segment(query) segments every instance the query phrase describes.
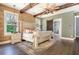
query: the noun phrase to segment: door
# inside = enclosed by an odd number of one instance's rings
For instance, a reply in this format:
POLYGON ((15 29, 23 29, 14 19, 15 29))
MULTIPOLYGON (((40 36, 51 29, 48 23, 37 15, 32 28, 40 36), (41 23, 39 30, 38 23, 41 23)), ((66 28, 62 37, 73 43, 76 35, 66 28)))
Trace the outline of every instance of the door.
POLYGON ((47 23, 47 30, 49 30, 53 31, 53 20, 48 20, 47 23))
POLYGON ((54 34, 53 35, 55 39, 60 39, 61 35, 61 19, 55 19, 53 22, 53 30, 54 34))
POLYGON ((76 16, 75 19, 75 23, 76 27, 75 25, 75 32, 76 30, 75 35, 78 39, 79 37, 79 16, 76 16))

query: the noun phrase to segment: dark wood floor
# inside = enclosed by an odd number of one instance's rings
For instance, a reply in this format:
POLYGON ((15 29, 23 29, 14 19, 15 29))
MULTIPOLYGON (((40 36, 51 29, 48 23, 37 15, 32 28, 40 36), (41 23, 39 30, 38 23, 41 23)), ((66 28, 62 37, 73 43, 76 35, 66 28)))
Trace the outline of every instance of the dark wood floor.
MULTIPOLYGON (((40 53, 37 53, 37 54, 42 54, 42 55, 74 55, 74 53, 75 52, 73 48, 74 48, 74 42, 71 42, 70 40, 62 40, 62 41, 58 41, 53 45, 49 48, 47 50, 43 51, 40 52, 40 53)), ((75 54, 76 54, 76 53, 75 54)))
POLYGON ((78 36, 75 40, 74 47, 74 53, 75 55, 79 55, 79 39, 78 36))
MULTIPOLYGON (((69 41, 71 42, 64 40, 61 42, 59 42, 55 44, 47 50, 42 52, 43 54, 44 55, 45 54, 50 55, 54 55, 58 54, 59 55, 63 54, 64 56, 64 54, 67 55, 79 55, 79 38, 77 38, 77 40, 76 38, 74 42, 69 41), (44 52, 45 53, 43 53, 43 52, 44 52)), ((4 45, 0 45, 0 55, 27 55, 24 51, 20 50, 16 45, 17 44, 14 45, 10 44, 6 44, 4 45)))
POLYGON ((27 54, 18 48, 14 45, 10 44, 6 44, 4 45, 0 45, 0 55, 27 55, 27 54))

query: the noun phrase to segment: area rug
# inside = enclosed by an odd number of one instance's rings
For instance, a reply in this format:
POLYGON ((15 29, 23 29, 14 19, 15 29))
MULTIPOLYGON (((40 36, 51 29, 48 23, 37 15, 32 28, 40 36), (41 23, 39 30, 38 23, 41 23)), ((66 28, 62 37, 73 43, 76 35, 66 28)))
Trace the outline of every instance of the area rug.
POLYGON ((23 42, 15 44, 15 46, 16 46, 20 49, 24 51, 26 53, 30 55, 33 55, 42 54, 42 52, 46 50, 54 44, 53 41, 47 41, 38 45, 40 46, 38 48, 34 48, 32 43, 31 43, 27 41, 23 41, 23 42))
POLYGON ((72 44, 74 43, 70 44, 68 42, 62 43, 64 42, 60 42, 50 43, 53 41, 49 42, 48 42, 41 44, 39 48, 37 49, 32 48, 32 43, 29 43, 25 41, 24 42, 18 43, 16 45, 18 48, 22 50, 26 53, 30 55, 72 55, 73 53, 73 45, 72 44))

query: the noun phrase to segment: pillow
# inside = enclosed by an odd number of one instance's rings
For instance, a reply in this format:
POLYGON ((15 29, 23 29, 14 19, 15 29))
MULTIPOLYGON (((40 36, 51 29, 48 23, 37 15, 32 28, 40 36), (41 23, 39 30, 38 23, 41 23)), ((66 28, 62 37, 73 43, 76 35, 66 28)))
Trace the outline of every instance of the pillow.
POLYGON ((24 32, 29 33, 30 31, 30 29, 29 28, 25 29, 26 31, 24 32))
POLYGON ((22 31, 28 33, 33 33, 34 31, 34 29, 26 28, 22 31))

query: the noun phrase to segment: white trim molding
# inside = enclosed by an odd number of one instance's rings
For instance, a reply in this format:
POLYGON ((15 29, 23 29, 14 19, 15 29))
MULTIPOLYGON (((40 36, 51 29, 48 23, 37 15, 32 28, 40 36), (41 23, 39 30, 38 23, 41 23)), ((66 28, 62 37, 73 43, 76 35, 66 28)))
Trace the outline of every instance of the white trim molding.
MULTIPOLYGON (((58 19, 54 19, 53 22, 53 31, 54 29, 54 23, 55 21, 59 21, 60 23, 59 32, 60 33, 56 35, 59 35, 60 39, 62 36, 62 18, 56 18, 58 19)), ((54 34, 55 34, 55 33, 54 32, 54 34)))
POLYGON ((0 42, 0 45, 11 43, 11 40, 6 41, 0 42))
POLYGON ((79 17, 79 15, 78 15, 76 16, 75 17, 75 29, 74 27, 75 34, 75 38, 78 37, 79 37, 79 36, 76 35, 76 18, 79 17))
POLYGON ((19 22, 18 24, 19 20, 19 14, 15 13, 10 11, 4 10, 4 35, 11 35, 13 33, 10 32, 8 32, 6 31, 7 27, 6 26, 7 22, 6 24, 6 20, 5 16, 6 18, 6 13, 10 13, 16 15, 17 16, 16 20, 17 18, 16 23, 17 21, 17 32, 19 29, 19 22))
POLYGON ((75 38, 71 38, 65 37, 61 37, 61 39, 71 40, 75 40, 75 38))

